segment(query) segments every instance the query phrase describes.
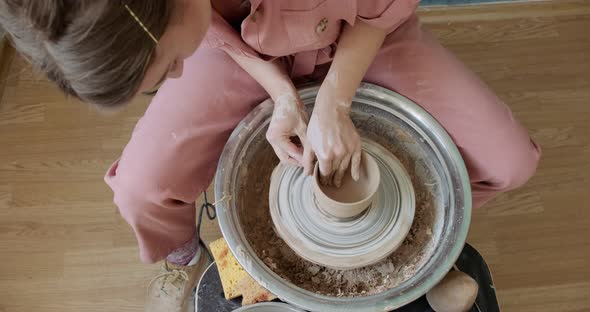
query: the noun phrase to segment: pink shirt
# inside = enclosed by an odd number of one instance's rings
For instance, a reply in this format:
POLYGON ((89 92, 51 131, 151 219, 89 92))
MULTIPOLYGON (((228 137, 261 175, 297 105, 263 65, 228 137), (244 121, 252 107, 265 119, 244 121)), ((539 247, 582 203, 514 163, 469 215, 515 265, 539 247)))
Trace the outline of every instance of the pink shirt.
MULTIPOLYGON (((328 62, 332 59, 342 27, 346 23, 353 25, 359 20, 374 26, 385 29, 389 32, 393 31, 414 13, 420 0, 251 0, 250 12, 241 23, 241 34, 236 31, 217 11, 213 10, 212 21, 207 35, 202 44, 205 47, 229 50, 253 57, 268 60, 284 56, 293 55, 292 78, 312 73, 315 65, 328 62)), ((235 2, 228 1, 227 5, 236 6, 235 2)))

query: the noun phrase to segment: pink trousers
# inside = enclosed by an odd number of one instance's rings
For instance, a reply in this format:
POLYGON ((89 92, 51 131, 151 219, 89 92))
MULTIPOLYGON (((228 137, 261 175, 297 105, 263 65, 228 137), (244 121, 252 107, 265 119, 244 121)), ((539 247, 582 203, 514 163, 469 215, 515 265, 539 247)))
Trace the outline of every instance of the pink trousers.
MULTIPOLYGON (((160 90, 136 127, 130 141, 119 158, 107 172, 105 179, 114 192, 114 200, 124 218, 132 227, 137 237, 142 261, 149 263, 163 259, 173 250, 183 245, 195 235, 195 200, 212 181, 218 160, 227 139, 240 120, 268 96, 256 82, 221 50, 201 48, 186 61, 182 78, 168 81, 160 90)), ((422 106, 440 122, 452 137, 462 154, 468 169, 472 185, 474 206, 479 207, 500 192, 511 190, 525 183, 535 172, 541 152, 527 132, 513 117, 509 109, 487 86, 448 51, 442 47, 432 35, 422 30, 417 18, 413 17, 388 37, 376 59, 366 74, 365 81, 396 91, 422 106)))

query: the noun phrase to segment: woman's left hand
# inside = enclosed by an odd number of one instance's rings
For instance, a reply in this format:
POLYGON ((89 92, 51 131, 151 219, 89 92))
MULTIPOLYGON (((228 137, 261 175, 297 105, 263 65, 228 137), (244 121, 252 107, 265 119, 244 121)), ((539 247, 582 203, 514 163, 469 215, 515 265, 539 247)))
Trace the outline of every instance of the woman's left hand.
MULTIPOLYGON (((319 91, 314 109, 307 131, 307 136, 311 150, 312 150, 318 158, 321 181, 323 184, 340 186, 344 176, 350 167, 353 180, 358 180, 361 157, 361 142, 360 137, 349 115, 351 102, 340 96, 331 88, 323 86, 319 91)), ((312 163, 306 163, 304 166, 309 175, 313 169, 312 163)))

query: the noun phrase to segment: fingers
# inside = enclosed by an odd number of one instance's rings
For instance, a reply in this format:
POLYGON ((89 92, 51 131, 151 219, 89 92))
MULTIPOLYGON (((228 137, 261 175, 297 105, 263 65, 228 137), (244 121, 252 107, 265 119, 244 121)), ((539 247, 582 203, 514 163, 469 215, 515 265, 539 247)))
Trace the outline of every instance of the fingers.
POLYGON ((351 173, 353 180, 358 181, 360 178, 360 169, 361 157, 362 153, 361 152, 361 148, 359 147, 354 153, 351 159, 351 165, 350 163, 351 169, 351 173))
POLYGON ((290 137, 285 136, 281 135, 276 135, 269 130, 266 136, 268 141, 271 145, 277 156, 280 160, 282 162, 294 164, 298 166, 302 165, 303 157, 303 148, 298 146, 291 141, 290 137), (291 159, 292 161, 288 160, 291 159))
POLYGON ((302 165, 304 168, 304 173, 310 177, 313 173, 314 165, 314 161, 315 155, 307 139, 305 130, 304 132, 303 130, 302 134, 298 135, 303 147, 303 152, 302 165))
POLYGON ((351 162, 351 157, 353 157, 349 154, 344 156, 343 160, 341 161, 334 174, 334 178, 333 180, 334 184, 336 187, 340 187, 342 185, 342 181, 344 176, 347 172, 350 164, 351 162))
POLYGON ((309 147, 304 147, 304 152, 302 164, 304 168, 304 173, 309 176, 313 175, 314 166, 314 162, 315 156, 313 150, 309 147))
POLYGON ((313 171, 314 165, 315 156, 312 149, 308 147, 303 153, 303 168, 305 175, 309 175, 307 176, 313 175, 313 171))
POLYGON ((296 160, 292 158, 289 158, 285 161, 282 162, 290 165, 299 167, 300 165, 300 163, 296 160))
POLYGON ((319 167, 320 171, 320 180, 321 184, 325 185, 329 185, 331 181, 332 168, 333 168, 332 160, 327 158, 318 158, 319 167))
MULTIPOLYGON (((345 149, 334 153, 317 153, 320 172, 320 182, 324 185, 332 185, 338 187, 340 187, 346 174, 349 174, 349 170, 352 177, 355 181, 358 181, 360 177, 360 168, 362 156, 362 151, 359 143, 359 146, 349 151, 345 149)), ((305 157, 309 157, 304 154, 304 162, 308 161, 305 157)))
POLYGON ((327 155, 321 155, 321 157, 318 155, 320 167, 320 180, 323 185, 332 185, 340 188, 344 175, 347 173, 350 166, 353 153, 345 151, 347 149, 338 149, 338 151, 331 153, 327 155))
MULTIPOLYGON (((280 144, 272 144, 271 142, 271 146, 272 146, 275 153, 281 162, 284 163, 297 166, 300 166, 300 161, 302 157, 303 156, 298 157, 296 152, 295 154, 293 150, 292 149, 290 154, 288 150, 284 149, 282 145, 280 144), (292 154, 294 155, 292 156, 290 155, 292 154)), ((297 149, 297 147, 294 148, 297 149)))
POLYGON ((280 148, 290 157, 294 159, 300 164, 302 164, 303 158, 303 149, 299 147, 296 146, 289 138, 285 138, 280 142, 278 144, 279 148, 280 148))
POLYGON ((271 143, 271 145, 275 153, 281 162, 287 162, 287 161, 289 158, 288 154, 281 149, 271 143))

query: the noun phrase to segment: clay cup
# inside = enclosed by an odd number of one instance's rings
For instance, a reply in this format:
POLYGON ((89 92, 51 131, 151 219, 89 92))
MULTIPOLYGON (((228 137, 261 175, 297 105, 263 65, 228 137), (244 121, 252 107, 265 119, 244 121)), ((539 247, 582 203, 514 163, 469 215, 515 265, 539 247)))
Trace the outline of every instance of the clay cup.
POLYGON ((352 218, 359 215, 370 206, 376 194, 380 184, 380 173, 378 165, 374 158, 364 151, 361 156, 359 180, 355 182, 351 175, 349 167, 342 180, 340 188, 334 186, 321 184, 320 179, 319 165, 316 162, 313 175, 313 191, 317 204, 322 211, 330 216, 343 219, 352 218))

